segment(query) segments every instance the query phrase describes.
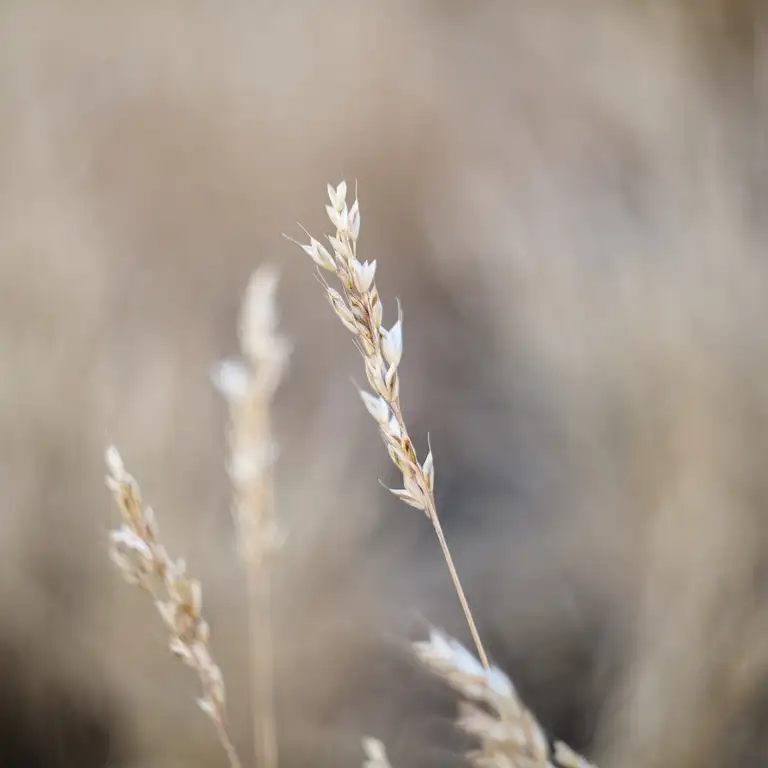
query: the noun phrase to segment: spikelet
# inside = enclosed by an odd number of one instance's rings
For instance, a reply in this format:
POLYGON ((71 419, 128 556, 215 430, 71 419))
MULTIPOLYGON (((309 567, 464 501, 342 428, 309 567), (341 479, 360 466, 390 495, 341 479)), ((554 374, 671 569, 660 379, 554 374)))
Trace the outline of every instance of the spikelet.
POLYGON ((210 648, 210 628, 202 615, 202 591, 200 582, 187 577, 185 561, 171 559, 159 539, 159 532, 151 507, 143 507, 138 483, 126 470, 119 452, 113 445, 106 452, 106 462, 109 474, 106 479, 107 487, 111 490, 123 517, 122 526, 110 532, 110 556, 128 582, 144 589, 152 596, 158 611, 170 631, 169 647, 173 653, 196 672, 201 682, 202 694, 198 701, 199 706, 213 721, 232 768, 240 768, 241 764, 230 735, 227 720, 224 680, 220 669, 213 659, 210 648))
POLYGON ((299 245, 313 260, 318 267, 318 277, 325 289, 329 303, 345 327, 354 335, 357 348, 363 358, 366 375, 372 391, 360 391, 360 395, 367 410, 375 420, 390 457, 402 475, 403 488, 389 490, 399 499, 410 506, 423 511, 432 524, 437 536, 457 594, 482 663, 487 669, 488 660, 449 550, 437 512, 434 494, 435 474, 434 459, 430 448, 426 457, 420 462, 407 429, 401 408, 399 369, 404 352, 402 312, 398 304, 398 320, 388 329, 383 322, 383 308, 375 281, 377 261, 358 261, 357 250, 361 219, 358 199, 348 208, 346 182, 342 181, 336 188, 328 184, 329 205, 325 209, 337 232, 328 238, 332 255, 312 237, 309 245, 299 245), (328 284, 321 270, 334 274, 342 285, 341 293, 328 284))
POLYGON ((501 670, 494 666, 487 669, 465 648, 457 641, 434 629, 428 641, 413 644, 418 658, 425 667, 444 680, 464 697, 457 725, 480 743, 481 747, 467 756, 477 768, 596 768, 562 742, 550 740, 536 719, 520 699, 513 684, 501 670))
POLYGON ((214 382, 228 402, 230 413, 229 445, 230 449, 229 475, 234 489, 233 515, 235 520, 239 550, 247 572, 249 641, 251 672, 251 693, 253 702, 255 752, 263 768, 275 768, 277 764, 277 741, 273 686, 273 625, 271 613, 271 561, 281 542, 275 506, 272 467, 277 454, 271 426, 271 400, 285 370, 289 352, 287 342, 277 334, 276 289, 278 276, 271 268, 262 266, 251 276, 241 308, 239 338, 243 361, 223 361, 214 373, 214 382))

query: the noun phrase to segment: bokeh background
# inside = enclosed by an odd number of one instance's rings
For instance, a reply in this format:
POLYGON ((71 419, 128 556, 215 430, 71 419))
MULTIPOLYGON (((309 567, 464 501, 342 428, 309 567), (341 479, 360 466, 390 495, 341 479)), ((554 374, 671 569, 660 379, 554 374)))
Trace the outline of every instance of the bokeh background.
POLYGON ((24 768, 190 768, 226 765, 210 725, 195 708, 195 679, 167 654, 165 632, 145 597, 123 584, 106 559, 106 532, 117 516, 103 482, 104 445, 115 442, 155 508, 166 543, 201 578, 239 746, 250 748, 243 576, 234 551, 225 462, 225 407, 209 382, 212 365, 236 352, 236 313, 249 273, 265 260, 279 265, 282 329, 294 345, 289 373, 276 403, 279 510, 289 534, 276 573, 277 688, 282 766, 353 766, 361 763, 360 735, 383 738, 395 767, 462 765, 452 695, 417 669, 407 646, 432 622, 467 641, 466 630, 427 520, 390 498, 375 480, 396 480, 349 378, 364 379, 352 342, 326 306, 305 256, 280 235, 322 231, 325 182, 358 181, 362 211, 362 254, 379 260, 379 282, 390 322, 399 296, 405 311, 404 406, 418 448, 435 447, 439 507, 486 644, 549 729, 608 766, 640 768, 767 763, 768 268, 765 264, 768 85, 765 14, 760 0, 515 0, 124 2, 5 0, 0 13, 0 765, 24 768))

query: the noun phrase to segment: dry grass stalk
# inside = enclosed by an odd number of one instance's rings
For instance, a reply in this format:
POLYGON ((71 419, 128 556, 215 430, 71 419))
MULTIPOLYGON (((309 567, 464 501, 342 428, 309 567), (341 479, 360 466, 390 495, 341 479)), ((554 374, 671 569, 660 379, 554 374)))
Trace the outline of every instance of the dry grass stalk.
POLYGON ((364 360, 366 375, 374 394, 361 390, 360 394, 367 409, 377 422, 391 458, 402 474, 404 488, 391 490, 396 497, 425 513, 433 525, 482 664, 488 670, 490 666, 443 532, 437 512, 434 496, 434 463, 431 448, 423 463, 419 462, 402 414, 398 369, 403 355, 402 312, 398 311, 398 321, 388 330, 383 326, 383 308, 375 282, 376 262, 360 262, 357 258, 357 243, 360 230, 360 211, 357 199, 348 209, 346 201, 347 185, 343 180, 336 188, 328 186, 330 204, 325 208, 337 235, 328 237, 332 253, 312 236, 308 245, 299 244, 319 268, 318 273, 332 307, 346 328, 354 334, 357 346, 364 360), (341 283, 342 294, 325 282, 320 269, 335 274, 341 283))
POLYGON ((251 277, 241 309, 239 336, 243 362, 222 362, 214 378, 217 385, 228 401, 231 421, 229 433, 230 453, 229 471, 235 494, 233 513, 235 518, 239 548, 247 570, 248 592, 249 644, 251 655, 251 690, 253 698, 255 754, 264 768, 277 768, 278 757, 273 677, 274 673, 271 610, 271 558, 280 543, 275 509, 273 480, 271 469, 277 451, 272 436, 270 413, 271 400, 284 370, 288 354, 287 343, 276 334, 275 292, 278 276, 270 269, 262 267, 251 277))
POLYGON ((170 650, 198 674, 202 687, 202 695, 198 700, 199 706, 213 721, 232 768, 240 768, 241 764, 228 728, 223 676, 210 652, 210 627, 201 615, 202 595, 200 582, 186 577, 186 566, 183 560, 172 560, 159 540, 158 528, 151 507, 143 507, 139 487, 134 478, 127 472, 116 448, 110 447, 106 453, 106 461, 109 472, 106 481, 123 515, 123 525, 110 532, 110 556, 128 582, 144 589, 151 595, 160 614, 171 631, 170 650))
MULTIPOLYGON (((458 725, 481 742, 483 748, 470 754, 470 759, 479 768, 594 768, 562 742, 551 742, 532 714, 521 702, 510 680, 498 669, 490 665, 481 641, 442 530, 434 499, 434 463, 431 448, 423 463, 419 462, 402 414, 398 371, 403 352, 401 311, 396 322, 389 330, 383 326, 383 309, 375 282, 376 262, 360 262, 357 258, 357 244, 360 228, 360 214, 358 201, 347 207, 345 181, 337 187, 328 186, 330 204, 325 208, 337 234, 329 239, 331 252, 312 236, 308 245, 299 244, 319 268, 318 273, 332 307, 344 325, 354 334, 357 347, 364 360, 367 378, 373 392, 359 392, 367 409, 377 422, 391 458, 402 474, 404 488, 391 491, 402 501, 425 512, 435 529, 479 655, 480 662, 457 642, 433 630, 429 643, 416 643, 415 649, 422 662, 476 704, 464 702, 458 725), (342 293, 328 285, 320 269, 335 274, 341 283, 342 293)), ((363 742, 369 760, 364 764, 369 768, 382 768, 388 765, 383 745, 373 739, 363 742)))
POLYGON ((417 655, 424 665, 469 700, 462 703, 458 726, 480 742, 482 748, 467 755, 477 768, 595 768, 561 741, 551 741, 533 715, 524 705, 508 677, 496 667, 484 668, 473 655, 458 642, 433 629, 429 641, 413 644, 417 655))
POLYGON ((376 739, 368 737, 363 740, 363 746, 366 758, 363 764, 363 768, 391 768, 383 743, 376 739))

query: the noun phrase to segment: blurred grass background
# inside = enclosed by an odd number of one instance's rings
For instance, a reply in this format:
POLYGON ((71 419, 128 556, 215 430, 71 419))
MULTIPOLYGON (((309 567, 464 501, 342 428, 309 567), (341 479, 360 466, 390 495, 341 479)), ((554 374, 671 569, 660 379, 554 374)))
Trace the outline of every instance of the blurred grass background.
POLYGON ((211 727, 194 708, 194 682, 168 658, 162 629, 144 600, 123 585, 106 562, 105 536, 113 510, 101 480, 103 446, 114 441, 141 482, 168 541, 201 577, 240 744, 249 744, 242 575, 235 560, 224 459, 225 409, 208 381, 211 364, 235 351, 236 311, 250 271, 265 259, 280 264, 283 326, 295 349, 278 405, 280 511, 291 532, 278 572, 279 708, 283 765, 358 765, 362 732, 385 739, 394 766, 460 764, 450 696, 413 671, 405 640, 428 619, 463 638, 462 620, 426 521, 399 507, 375 482, 391 470, 348 378, 362 376, 354 350, 328 310, 303 258, 280 235, 321 230, 325 182, 358 181, 363 215, 362 254, 379 260, 379 284, 391 318, 399 296, 405 309, 404 404, 414 437, 435 446, 439 506, 486 643, 548 728, 608 765, 680 767, 765 760, 765 616, 768 311, 765 251, 766 16, 758 0, 399 2, 43 2, 5 2, 0 9, 0 640, 4 665, 0 704, 0 764, 12 766, 223 766, 211 727))

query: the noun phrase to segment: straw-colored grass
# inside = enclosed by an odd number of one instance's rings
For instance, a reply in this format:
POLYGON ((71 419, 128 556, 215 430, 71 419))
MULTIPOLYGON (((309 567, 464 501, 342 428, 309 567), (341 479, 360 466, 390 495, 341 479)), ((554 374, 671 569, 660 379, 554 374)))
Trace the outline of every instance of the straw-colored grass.
MULTIPOLYGON (((469 760, 479 768, 594 768, 562 742, 550 738, 519 697, 509 678, 489 661, 442 529, 435 500, 435 466, 432 450, 420 461, 408 432, 401 402, 399 369, 404 353, 402 310, 389 329, 384 324, 384 310, 375 281, 377 262, 359 261, 357 251, 361 220, 358 200, 347 206, 347 185, 343 181, 336 187, 328 186, 330 204, 325 208, 336 233, 328 238, 330 249, 314 238, 302 248, 318 266, 318 278, 336 315, 354 336, 372 392, 359 390, 365 407, 377 423, 390 457, 402 475, 403 488, 389 490, 400 500, 424 512, 434 528, 477 651, 478 659, 453 639, 433 629, 428 642, 414 643, 415 655, 427 669, 444 680, 467 700, 461 703, 457 725, 479 742, 480 748, 469 753, 469 760), (322 273, 333 273, 340 281, 341 293, 328 284, 322 273)), ((254 715, 254 756, 263 768, 277 768, 278 754, 273 687, 270 593, 270 562, 280 544, 271 468, 276 451, 271 428, 270 401, 285 369, 288 351, 286 342, 277 334, 274 298, 276 276, 262 269, 251 278, 242 309, 239 335, 243 361, 221 363, 214 378, 230 407, 230 476, 235 494, 234 513, 239 548, 247 571, 251 681, 254 715)), ((108 482, 123 514, 124 524, 112 534, 112 557, 128 581, 149 590, 172 633, 170 648, 198 673, 204 690, 199 706, 212 718, 232 768, 240 768, 241 762, 229 733, 222 675, 211 654, 209 626, 201 616, 201 588, 199 582, 186 579, 184 561, 171 561, 160 543, 152 510, 142 507, 138 485, 126 471, 116 448, 107 450, 108 482), (157 590, 163 584, 165 597, 157 590)), ((391 768, 383 743, 364 737, 365 768, 391 768)))
POLYGON ((125 469, 121 456, 115 447, 109 447, 105 455, 108 469, 107 484, 114 496, 123 518, 121 526, 110 533, 110 556, 128 582, 147 590, 171 633, 169 644, 170 650, 197 673, 202 687, 202 695, 198 700, 199 706, 213 721, 232 768, 240 768, 241 762, 233 743, 228 724, 223 676, 211 653, 210 644, 210 628, 202 615, 202 590, 200 582, 186 577, 186 565, 183 559, 172 560, 159 538, 159 531, 152 508, 143 506, 139 485, 125 469))
POLYGON ((271 429, 270 402, 284 370, 288 354, 287 343, 276 333, 275 293, 277 278, 273 271, 263 267, 252 275, 242 306, 239 337, 243 360, 222 362, 215 374, 215 382, 229 404, 231 421, 229 473, 235 494, 234 515, 240 552, 247 572, 249 642, 254 716, 253 728, 255 752, 264 768, 276 768, 278 759, 273 682, 273 647, 271 609, 271 561, 279 546, 280 535, 277 522, 271 467, 277 452, 271 429))

